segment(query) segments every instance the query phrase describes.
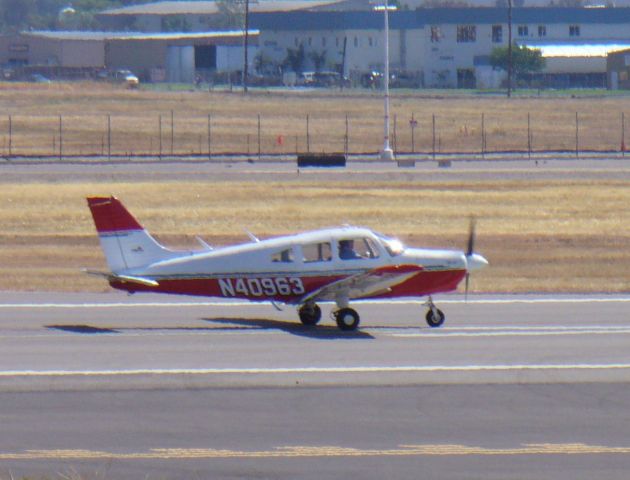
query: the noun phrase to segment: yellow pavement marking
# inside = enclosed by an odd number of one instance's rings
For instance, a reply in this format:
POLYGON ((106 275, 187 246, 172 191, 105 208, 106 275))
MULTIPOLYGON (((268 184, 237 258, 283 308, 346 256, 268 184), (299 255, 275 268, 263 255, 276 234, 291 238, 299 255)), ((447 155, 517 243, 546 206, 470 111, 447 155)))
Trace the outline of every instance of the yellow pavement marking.
POLYGON ((153 449, 146 452, 132 452, 128 453, 84 450, 29 450, 13 453, 0 453, 0 460, 37 460, 41 459, 80 460, 109 459, 132 460, 163 459, 250 458, 334 457, 425 456, 481 456, 556 455, 615 454, 630 454, 630 447, 613 447, 578 443, 556 444, 543 443, 545 444, 526 444, 513 448, 491 448, 460 445, 439 444, 435 445, 401 445, 392 449, 364 449, 333 446, 292 446, 278 447, 272 450, 250 451, 192 448, 180 449, 153 449))

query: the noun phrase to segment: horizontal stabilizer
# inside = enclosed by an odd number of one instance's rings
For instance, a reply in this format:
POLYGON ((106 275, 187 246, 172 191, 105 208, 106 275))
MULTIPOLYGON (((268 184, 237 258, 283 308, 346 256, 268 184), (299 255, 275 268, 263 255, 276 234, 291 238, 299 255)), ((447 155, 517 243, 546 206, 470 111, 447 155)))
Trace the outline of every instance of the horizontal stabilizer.
POLYGON ((82 270, 86 273, 90 275, 99 276, 105 278, 109 281, 118 281, 128 283, 133 283, 151 287, 158 287, 159 283, 152 279, 143 277, 126 275, 118 275, 106 272, 95 271, 91 270, 82 270))

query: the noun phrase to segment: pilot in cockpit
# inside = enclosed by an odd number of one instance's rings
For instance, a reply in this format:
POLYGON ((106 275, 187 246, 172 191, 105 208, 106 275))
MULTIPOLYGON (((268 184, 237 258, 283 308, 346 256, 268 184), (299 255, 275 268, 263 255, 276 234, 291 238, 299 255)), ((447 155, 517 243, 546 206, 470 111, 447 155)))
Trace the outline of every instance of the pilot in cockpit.
POLYGON ((354 240, 339 240, 339 258, 343 260, 354 259, 359 259, 361 258, 354 249, 354 240))

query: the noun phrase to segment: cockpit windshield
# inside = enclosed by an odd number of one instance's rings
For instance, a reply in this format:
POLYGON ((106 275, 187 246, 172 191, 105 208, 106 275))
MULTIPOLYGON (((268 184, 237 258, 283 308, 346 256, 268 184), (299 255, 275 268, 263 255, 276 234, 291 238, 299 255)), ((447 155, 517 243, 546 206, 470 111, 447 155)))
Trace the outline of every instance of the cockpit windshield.
POLYGON ((401 255, 404 251, 406 247, 400 240, 393 238, 388 237, 379 233, 375 233, 389 254, 393 257, 401 255))

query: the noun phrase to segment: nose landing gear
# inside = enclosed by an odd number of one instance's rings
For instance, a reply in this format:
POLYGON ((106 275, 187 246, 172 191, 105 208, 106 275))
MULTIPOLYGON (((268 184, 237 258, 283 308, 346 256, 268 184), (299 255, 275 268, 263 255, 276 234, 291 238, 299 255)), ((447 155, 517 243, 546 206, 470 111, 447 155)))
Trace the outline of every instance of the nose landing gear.
POLYGON ((435 306, 431 297, 429 296, 426 304, 429 308, 425 317, 428 325, 433 328, 439 327, 443 324, 445 320, 445 316, 443 312, 435 306))
POLYGON ((339 329, 346 331, 356 330, 359 324, 360 320, 359 314, 355 310, 351 308, 345 307, 340 309, 334 313, 335 319, 339 329))

